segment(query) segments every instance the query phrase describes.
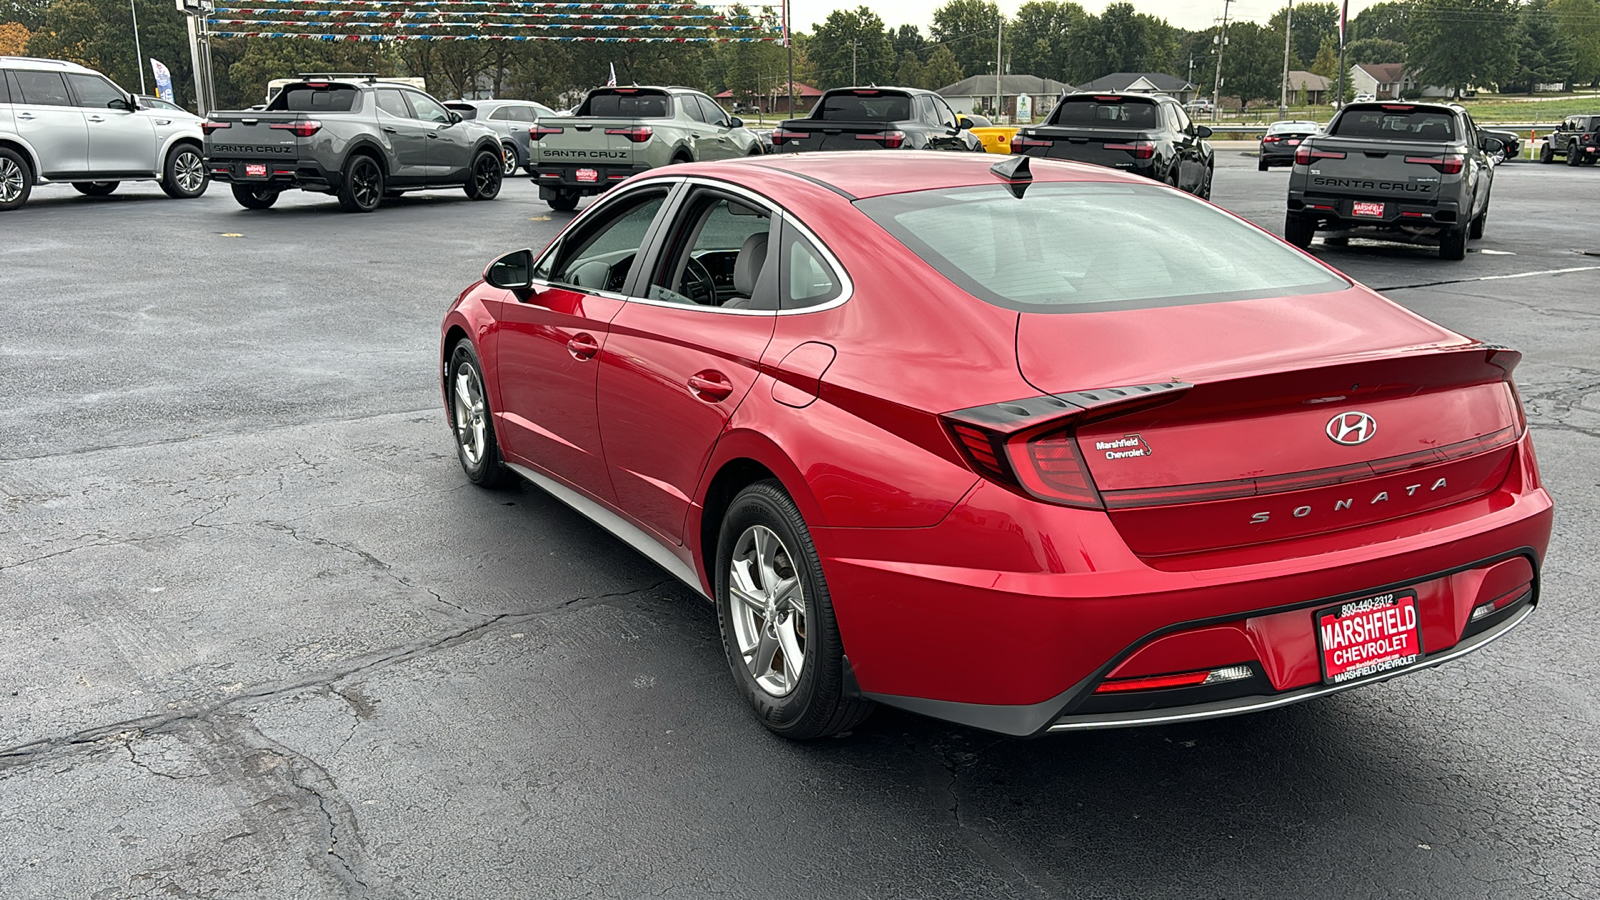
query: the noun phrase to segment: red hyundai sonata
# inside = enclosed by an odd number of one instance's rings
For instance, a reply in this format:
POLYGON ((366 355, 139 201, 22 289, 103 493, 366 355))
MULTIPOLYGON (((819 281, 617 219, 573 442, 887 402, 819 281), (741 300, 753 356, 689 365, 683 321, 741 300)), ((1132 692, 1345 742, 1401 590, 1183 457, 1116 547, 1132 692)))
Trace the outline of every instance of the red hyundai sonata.
POLYGON ((1461 336, 1416 316, 1248 223, 1182 192, 1104 168, 1021 158, 888 153, 786 156, 670 167, 623 183, 578 216, 548 248, 502 256, 451 307, 442 326, 443 397, 466 477, 488 488, 517 474, 569 503, 715 603, 731 673, 767 728, 794 739, 849 730, 878 703, 1012 735, 1173 722, 1273 708, 1434 666, 1486 646, 1532 613, 1552 516, 1511 374, 1520 354, 1461 336))

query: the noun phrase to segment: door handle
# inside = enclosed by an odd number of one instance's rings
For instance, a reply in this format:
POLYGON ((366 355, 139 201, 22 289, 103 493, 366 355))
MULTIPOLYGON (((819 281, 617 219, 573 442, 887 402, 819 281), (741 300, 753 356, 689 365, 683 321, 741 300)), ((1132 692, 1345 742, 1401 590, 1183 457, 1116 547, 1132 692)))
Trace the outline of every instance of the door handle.
POLYGON ((718 402, 729 396, 733 390, 733 385, 720 373, 712 371, 707 371, 690 376, 687 383, 692 392, 698 397, 709 402, 718 402))
POLYGON ((102 122, 104 121, 103 117, 97 115, 87 116, 88 121, 93 122, 102 122))
POLYGON ((397 133, 397 129, 390 127, 383 127, 383 131, 386 133, 393 134, 397 133))
POLYGON ((580 333, 570 338, 567 343, 567 347, 572 356, 579 361, 586 361, 593 358, 599 351, 600 347, 594 337, 586 333, 580 333))
POLYGON ((33 114, 26 112, 21 112, 17 114, 17 118, 22 119, 31 120, 35 118, 33 114))
POLYGON ((439 136, 437 132, 429 132, 426 136, 430 139, 437 139, 439 136))

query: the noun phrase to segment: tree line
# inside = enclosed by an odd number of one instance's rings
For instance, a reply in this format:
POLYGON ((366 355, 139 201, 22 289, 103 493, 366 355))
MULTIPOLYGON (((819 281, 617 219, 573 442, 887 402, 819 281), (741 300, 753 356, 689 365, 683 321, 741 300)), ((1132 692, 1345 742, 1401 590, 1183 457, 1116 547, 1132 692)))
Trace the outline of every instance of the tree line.
MULTIPOLYGON (((1213 92, 1219 46, 1223 51, 1220 94, 1253 103, 1278 100, 1284 53, 1284 9, 1265 23, 1235 21, 1201 31, 1182 30, 1125 2, 1112 3, 1097 15, 1071 0, 1029 0, 1010 18, 987 0, 948 0, 934 10, 931 27, 889 26, 869 5, 835 12, 794 37, 795 80, 822 88, 871 83, 938 89, 971 76, 995 73, 998 43, 1002 71, 1080 84, 1113 72, 1162 72, 1193 82, 1203 95, 1213 92)), ((631 44, 478 41, 377 43, 240 38, 212 42, 218 104, 234 108, 262 101, 267 80, 303 72, 342 71, 425 77, 430 90, 441 97, 521 97, 565 107, 615 70, 621 82, 687 84, 745 99, 783 94, 789 55, 778 42, 741 43, 631 44)), ((1530 93, 1540 85, 1593 85, 1600 79, 1600 0, 1396 0, 1367 7, 1347 24, 1346 63, 1405 63, 1420 83, 1453 88, 1485 87, 1530 93)), ((29 55, 78 61, 104 72, 126 88, 137 87, 144 62, 136 57, 129 0, 0 0, 0 55, 29 55)), ((169 0, 130 0, 137 13, 142 54, 168 63, 180 104, 194 103, 185 20, 169 0)), ((1331 1, 1295 4, 1289 51, 1291 68, 1337 78, 1339 6, 1331 1)), ((767 15, 759 32, 740 32, 775 39, 779 26, 767 15)), ((764 10, 740 8, 734 14, 759 16, 764 10)), ((727 7, 707 7, 705 15, 727 13, 727 7)))

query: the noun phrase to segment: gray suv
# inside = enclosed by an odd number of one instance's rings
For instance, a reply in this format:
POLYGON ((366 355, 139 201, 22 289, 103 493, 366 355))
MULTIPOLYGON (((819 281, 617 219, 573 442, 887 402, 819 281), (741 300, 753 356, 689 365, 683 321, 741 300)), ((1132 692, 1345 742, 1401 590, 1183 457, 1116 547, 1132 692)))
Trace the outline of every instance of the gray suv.
POLYGON ((557 117, 556 111, 536 102, 521 100, 462 100, 443 103, 447 108, 460 114, 465 119, 479 122, 491 128, 501 135, 502 150, 504 155, 504 175, 508 177, 515 175, 518 169, 526 169, 529 164, 530 127, 542 118, 557 117))
POLYGON ((121 181, 156 180, 170 197, 184 199, 200 196, 210 183, 202 161, 203 136, 197 118, 168 110, 144 108, 137 99, 97 72, 69 62, 0 56, 0 211, 22 207, 36 183, 69 182, 82 193, 99 197, 113 192, 121 181))

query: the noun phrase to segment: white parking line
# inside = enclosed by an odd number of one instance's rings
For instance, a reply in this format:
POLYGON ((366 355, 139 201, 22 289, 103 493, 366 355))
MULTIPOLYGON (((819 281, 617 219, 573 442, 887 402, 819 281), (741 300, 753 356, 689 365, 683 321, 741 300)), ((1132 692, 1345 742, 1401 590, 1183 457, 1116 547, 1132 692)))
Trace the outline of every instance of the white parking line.
POLYGON ((1443 280, 1430 282, 1382 287, 1376 290, 1389 291, 1499 280, 1503 280, 1594 271, 1600 271, 1600 265, 1596 265, 1506 274, 1481 276, 1473 278, 1443 280))

